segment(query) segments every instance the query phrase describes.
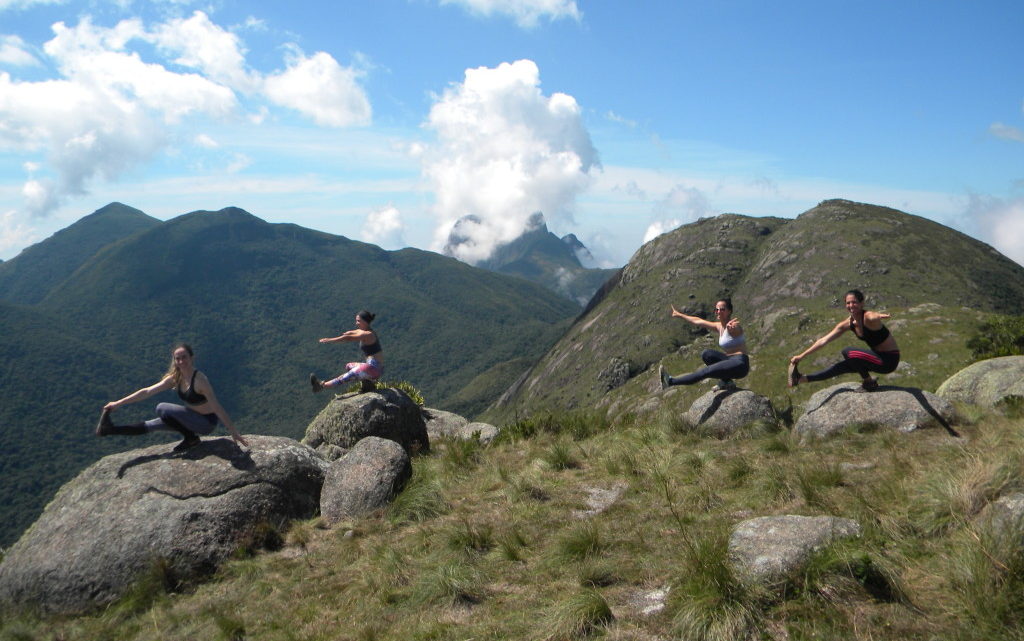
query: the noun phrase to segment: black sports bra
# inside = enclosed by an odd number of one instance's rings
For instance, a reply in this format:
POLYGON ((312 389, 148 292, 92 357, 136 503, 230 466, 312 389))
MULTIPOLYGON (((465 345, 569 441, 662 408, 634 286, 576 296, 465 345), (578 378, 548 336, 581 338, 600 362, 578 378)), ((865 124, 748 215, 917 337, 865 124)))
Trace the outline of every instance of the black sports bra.
POLYGON ((891 333, 883 324, 879 330, 873 330, 866 326, 866 324, 861 323, 862 335, 858 335, 854 328, 853 320, 851 317, 850 326, 852 332, 861 340, 867 343, 869 347, 874 348, 881 344, 890 337, 891 333))
POLYGON ((382 348, 380 344, 379 337, 378 339, 374 333, 374 342, 368 345, 364 344, 360 344, 360 348, 365 356, 369 357, 382 352, 382 348))
POLYGON ((194 388, 195 377, 199 370, 195 370, 192 377, 188 388, 186 392, 182 392, 180 387, 177 388, 177 393, 180 399, 190 405, 201 405, 207 401, 205 395, 196 392, 194 388))

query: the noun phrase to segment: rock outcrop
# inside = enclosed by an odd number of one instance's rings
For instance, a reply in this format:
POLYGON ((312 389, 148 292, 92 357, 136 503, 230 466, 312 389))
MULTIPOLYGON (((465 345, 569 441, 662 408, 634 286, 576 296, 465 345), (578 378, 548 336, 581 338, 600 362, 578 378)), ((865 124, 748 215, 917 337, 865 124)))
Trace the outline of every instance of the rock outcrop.
POLYGON ((798 572, 815 552, 840 539, 860 536, 861 528, 858 523, 849 519, 827 516, 812 517, 792 515, 758 517, 741 522, 734 529, 729 541, 729 555, 731 563, 742 581, 776 588, 798 572))
POLYGON ((173 453, 171 443, 105 456, 62 487, 36 522, 9 551, 0 565, 0 603, 36 607, 45 612, 71 615, 115 600, 158 561, 177 579, 187 579, 212 572, 242 545, 250 545, 261 528, 277 528, 290 519, 311 517, 317 512, 326 464, 311 448, 284 437, 248 436, 251 449, 244 451, 227 438, 208 439, 182 454, 173 453))
POLYGON ((430 408, 421 408, 425 420, 428 436, 432 441, 442 438, 449 438, 463 440, 467 440, 478 437, 482 443, 488 443, 496 437, 499 431, 497 427, 488 423, 478 422, 471 422, 459 415, 451 412, 430 408))
POLYGON ((756 421, 775 421, 775 415, 770 401, 765 397, 758 395, 751 391, 739 389, 734 391, 709 392, 698 398, 691 406, 686 415, 688 422, 695 427, 699 427, 700 431, 722 439, 756 421))
POLYGON ((331 525, 343 519, 362 516, 384 507, 399 493, 412 474, 410 458, 403 448, 394 441, 377 437, 368 437, 361 440, 344 456, 330 465, 322 489, 320 501, 321 517, 331 525))
POLYGON ((410 454, 429 450, 429 438, 420 408, 410 397, 400 390, 389 388, 382 388, 373 392, 340 395, 331 400, 308 426, 302 442, 314 448, 319 448, 325 443, 349 450, 362 439, 369 436, 376 436, 397 442, 410 454))
POLYGON ((882 385, 874 392, 863 392, 858 383, 842 383, 818 391, 807 401, 803 415, 797 420, 794 429, 803 442, 826 437, 858 425, 874 425, 893 430, 904 432, 940 425, 953 432, 951 425, 957 421, 956 411, 952 404, 937 395, 916 388, 882 385))
POLYGON ((947 400, 976 405, 984 408, 1005 410, 1008 399, 1015 397, 1024 400, 1024 356, 1007 356, 976 362, 961 370, 942 383, 935 394, 947 400))

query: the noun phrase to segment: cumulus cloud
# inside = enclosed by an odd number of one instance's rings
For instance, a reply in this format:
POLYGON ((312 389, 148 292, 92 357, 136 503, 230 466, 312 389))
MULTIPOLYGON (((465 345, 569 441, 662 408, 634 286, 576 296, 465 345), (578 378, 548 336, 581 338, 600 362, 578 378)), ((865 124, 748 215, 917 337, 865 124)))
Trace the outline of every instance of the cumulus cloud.
POLYGON ((27 246, 40 239, 33 229, 24 223, 22 217, 13 209, 0 214, 0 254, 5 254, 14 249, 27 246))
POLYGON ((422 153, 423 173, 434 186, 435 212, 439 221, 434 240, 436 250, 444 247, 459 220, 460 243, 451 246, 452 253, 464 261, 477 262, 488 257, 496 245, 514 240, 525 230, 533 213, 542 212, 548 221, 571 221, 576 197, 590 184, 590 171, 599 165, 598 155, 583 124, 580 109, 574 98, 559 92, 546 97, 540 90, 539 69, 530 59, 489 68, 467 69, 464 81, 448 88, 432 107, 425 125, 436 133, 436 143, 422 153))
POLYGON ((1024 197, 1006 200, 990 196, 975 195, 970 196, 967 215, 974 220, 980 231, 979 237, 1019 264, 1024 265, 1024 197))
POLYGON ((989 128, 989 132, 993 135, 999 138, 1019 142, 1024 142, 1024 131, 1016 127, 1004 124, 1000 122, 995 122, 989 128))
POLYGON ((695 221, 701 217, 714 214, 704 193, 699 189, 680 184, 673 187, 655 206, 655 219, 649 226, 644 235, 643 242, 646 243, 654 238, 683 224, 695 221))
POLYGON ((41 64, 34 55, 28 51, 26 45, 22 39, 16 35, 0 35, 0 64, 25 67, 30 66, 37 66, 41 64))
POLYGON ((552 21, 564 18, 578 21, 583 17, 574 0, 441 0, 442 5, 452 4, 460 6, 474 14, 489 17, 495 15, 501 15, 510 17, 520 26, 526 28, 535 27, 541 19, 545 18, 552 21))
MULTIPOLYGON (((293 51, 283 72, 267 77, 246 67, 244 45, 234 34, 213 23, 206 14, 197 11, 187 18, 170 20, 147 27, 140 19, 124 20, 109 28, 95 25, 87 15, 72 27, 60 21, 52 26, 54 37, 41 47, 59 77, 35 81, 21 81, 7 72, 0 72, 0 149, 46 156, 46 164, 22 186, 26 212, 37 217, 49 214, 68 197, 84 194, 92 180, 114 180, 128 170, 148 162, 178 136, 175 127, 188 118, 234 118, 243 110, 241 96, 263 99, 298 111, 324 126, 345 126, 367 122, 370 116, 369 100, 357 82, 361 72, 340 66, 330 55, 321 52, 308 57, 293 51), (164 62, 146 61, 142 55, 163 57, 164 62)), ((0 40, 0 55, 9 62, 26 60, 16 52, 28 52, 28 47, 18 38, 10 36, 0 40)), ((266 105, 255 104, 251 123, 258 126, 268 114, 266 105)), ((228 171, 241 171, 251 160, 237 154, 230 161, 228 171)), ((210 148, 216 144, 208 137, 193 137, 194 144, 210 148)))
POLYGON ((370 212, 367 216, 362 229, 362 239, 367 242, 375 244, 387 249, 396 249, 405 247, 404 232, 405 227, 398 209, 392 205, 388 205, 370 212))
POLYGON ((312 118, 316 123, 324 126, 341 127, 369 124, 372 114, 370 103, 357 81, 363 73, 355 68, 342 67, 330 54, 320 52, 308 57, 294 49, 289 57, 287 69, 265 79, 265 94, 277 104, 291 108, 312 118))

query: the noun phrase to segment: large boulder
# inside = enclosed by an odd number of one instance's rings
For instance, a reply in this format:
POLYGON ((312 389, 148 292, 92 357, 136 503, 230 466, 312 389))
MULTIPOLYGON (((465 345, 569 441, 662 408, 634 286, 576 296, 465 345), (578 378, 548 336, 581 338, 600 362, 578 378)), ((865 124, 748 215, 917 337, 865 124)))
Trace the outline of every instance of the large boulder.
POLYGON ((348 450, 365 437, 376 436, 397 442, 410 454, 429 450, 429 439, 420 407, 404 392, 390 388, 383 388, 372 392, 340 395, 331 400, 308 426, 302 442, 314 448, 319 448, 326 443, 348 450))
POLYGON ((741 522, 733 530, 728 545, 730 561, 742 582, 773 587, 778 587, 797 574, 816 552, 836 540, 860 536, 862 527, 856 522, 848 519, 829 516, 808 517, 795 515, 757 517, 741 522))
POLYGON ((343 457, 330 465, 323 486, 320 503, 321 515, 327 523, 334 524, 343 519, 362 516, 384 507, 399 493, 412 474, 412 468, 409 456, 402 447, 393 441, 376 437, 368 437, 361 440, 343 457))
POLYGON ((428 437, 433 441, 445 438, 457 440, 468 440, 477 438, 483 443, 489 443, 499 434, 499 429, 495 426, 488 423, 478 422, 471 422, 459 415, 451 412, 430 408, 422 408, 422 413, 425 420, 428 437))
POLYGON ((248 436, 250 450, 244 451, 227 438, 206 439, 185 453, 173 453, 171 443, 105 456, 62 487, 38 519, 11 548, 0 565, 0 604, 34 606, 45 612, 65 614, 78 613, 115 600, 159 561, 176 580, 187 580, 213 571, 242 545, 250 545, 269 526, 275 529, 290 519, 309 518, 317 513, 326 464, 308 447, 284 437, 248 436))
POLYGON ((938 396, 950 401, 965 403, 991 409, 1004 409, 1009 397, 1024 399, 1024 356, 1006 356, 979 361, 961 370, 942 383, 936 392, 938 396))
POLYGON ((904 432, 940 425, 953 432, 951 425, 957 421, 956 411, 952 404, 939 396, 916 388, 889 386, 885 385, 872 392, 864 392, 858 383, 843 383, 820 390, 807 401, 804 413, 796 422, 794 429, 803 442, 825 437, 859 425, 873 425, 904 432))
POLYGON ((774 411, 769 400, 748 390, 741 390, 708 392, 697 399, 691 406, 686 415, 688 422, 705 433, 721 438, 725 437, 756 421, 775 421, 774 411))

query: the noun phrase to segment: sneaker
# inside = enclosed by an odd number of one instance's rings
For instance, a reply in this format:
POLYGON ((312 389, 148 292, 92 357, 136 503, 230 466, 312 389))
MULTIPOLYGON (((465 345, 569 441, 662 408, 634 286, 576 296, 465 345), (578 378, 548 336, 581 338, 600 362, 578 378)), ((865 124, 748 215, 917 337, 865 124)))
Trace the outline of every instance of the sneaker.
POLYGON ((863 391, 871 392, 877 390, 879 386, 879 384, 877 380, 873 378, 867 378, 862 381, 861 387, 863 391))
POLYGON ((666 371, 663 365, 659 365, 659 376, 661 388, 663 390, 667 389, 670 385, 669 376, 666 371))
POLYGON ((96 436, 106 436, 111 434, 114 427, 109 410, 104 409, 101 414, 99 421, 95 429, 96 436))
POLYGON ((360 393, 371 392, 376 390, 376 384, 374 381, 366 380, 361 380, 360 383, 360 393))
POLYGON ((730 379, 725 381, 721 381, 720 383, 713 386, 712 391, 716 392, 723 391, 734 391, 738 389, 736 383, 730 379))
POLYGON ((790 362, 788 369, 788 379, 787 386, 791 388, 799 386, 799 380, 801 377, 797 364, 790 362))
POLYGON ((186 437, 173 448, 173 452, 183 452, 199 444, 202 440, 196 435, 194 434, 189 437, 186 437))
POLYGON ((312 392, 317 393, 323 390, 323 383, 318 379, 314 373, 311 373, 309 377, 310 382, 312 390, 312 392))

